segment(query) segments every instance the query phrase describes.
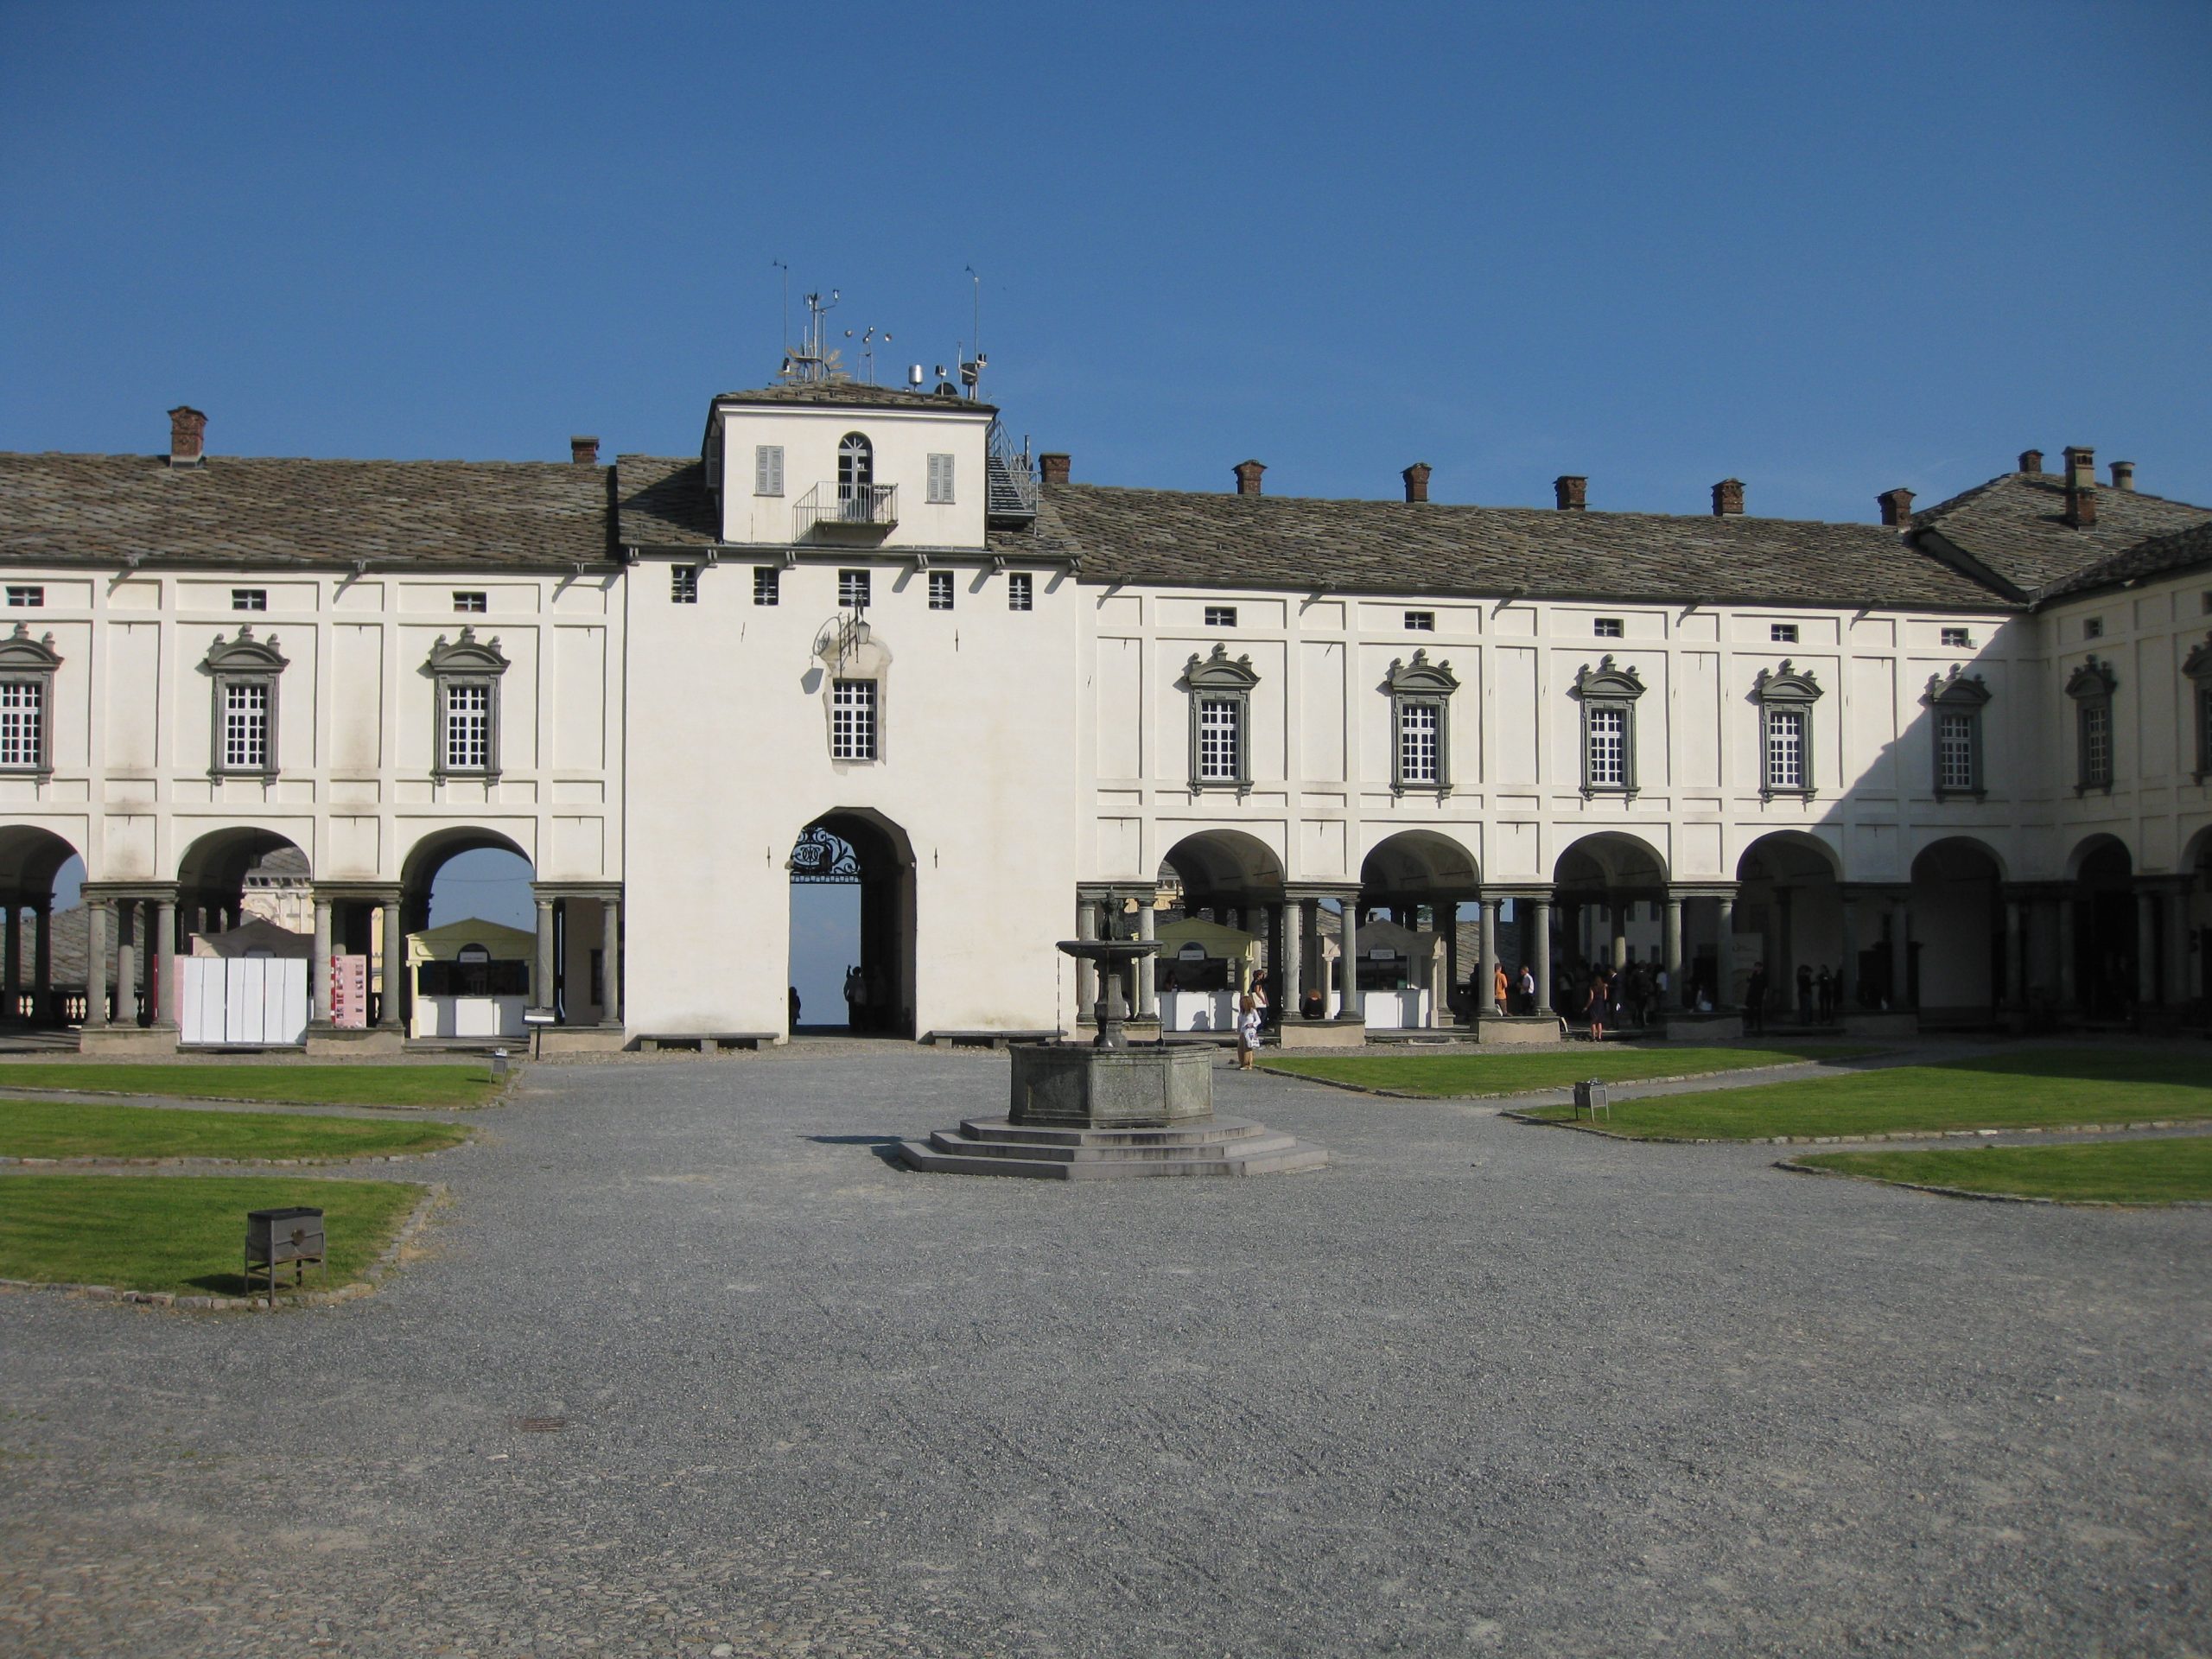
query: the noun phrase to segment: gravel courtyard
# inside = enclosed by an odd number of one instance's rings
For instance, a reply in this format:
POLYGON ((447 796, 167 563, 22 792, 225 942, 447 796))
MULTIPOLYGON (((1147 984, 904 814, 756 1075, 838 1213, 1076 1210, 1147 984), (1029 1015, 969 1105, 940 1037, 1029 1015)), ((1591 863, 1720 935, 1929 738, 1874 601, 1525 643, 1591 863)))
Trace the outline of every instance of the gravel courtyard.
POLYGON ((903 1173, 876 1147, 1004 1105, 1004 1058, 889 1050, 534 1070, 470 1145, 416 1166, 452 1189, 416 1262, 366 1302, 271 1315, 196 1316, 23 1293, 0 1301, 0 1651, 69 1656, 335 1653, 1140 1655, 1906 1653, 2170 1654, 2212 1649, 2211 1211, 2121 1213, 1959 1201, 1774 1171, 1774 1148, 1628 1145, 1503 1121, 1494 1106, 1376 1101, 1281 1078, 1217 1073, 1219 1105, 1331 1149, 1326 1173, 1275 1179, 1074 1185, 903 1173))

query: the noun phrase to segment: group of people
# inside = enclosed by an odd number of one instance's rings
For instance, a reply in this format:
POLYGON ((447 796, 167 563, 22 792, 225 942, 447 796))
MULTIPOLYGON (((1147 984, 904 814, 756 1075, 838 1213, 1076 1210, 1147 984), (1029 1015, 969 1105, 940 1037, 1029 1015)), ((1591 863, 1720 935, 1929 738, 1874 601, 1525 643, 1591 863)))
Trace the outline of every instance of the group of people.
MULTIPOLYGON (((1811 964, 1799 963, 1794 975, 1798 1022, 1805 1025, 1834 1024, 1837 1020, 1842 982, 1840 975, 1823 963, 1815 970, 1811 964)), ((1775 988, 1764 961, 1756 962, 1746 985, 1743 1013, 1746 1033, 1764 1031, 1768 1007, 1775 988)), ((1785 1010, 1789 1007, 1786 994, 1782 1003, 1785 1010)))
POLYGON ((893 1012, 886 979, 880 969, 872 969, 864 973, 859 966, 849 966, 844 977, 842 995, 848 1007, 848 1026, 854 1032, 872 1032, 891 1029, 893 1012))
MULTIPOLYGON (((1569 1019, 1580 1014, 1589 1020, 1593 1035, 1601 1039, 1606 1025, 1649 1025, 1654 1012, 1663 1006, 1670 986, 1667 969, 1656 964, 1633 963, 1620 969, 1598 964, 1580 976, 1562 966, 1553 988, 1553 1009, 1569 1019)), ((1537 1014, 1537 985, 1533 969, 1526 963, 1512 976, 1502 962, 1494 969, 1491 1004, 1498 1014, 1529 1015, 1537 1014)))

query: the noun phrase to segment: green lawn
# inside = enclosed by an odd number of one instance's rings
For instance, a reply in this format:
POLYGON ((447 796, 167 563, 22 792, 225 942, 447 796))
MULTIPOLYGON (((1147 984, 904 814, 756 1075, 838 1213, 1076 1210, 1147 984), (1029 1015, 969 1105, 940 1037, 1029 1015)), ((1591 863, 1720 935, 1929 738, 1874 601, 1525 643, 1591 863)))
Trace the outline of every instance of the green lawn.
MULTIPOLYGON (((0 1178, 0 1276, 186 1294, 242 1294, 241 1257, 248 1211, 303 1204, 324 1209, 332 1255, 329 1280, 333 1288, 359 1279, 372 1264, 423 1194, 419 1185, 391 1182, 323 1181, 269 1176, 124 1177, 35 1174, 0 1178)), ((309 1268, 308 1287, 319 1289, 320 1273, 309 1268)))
POLYGON ((1972 1192, 2093 1203, 2151 1205, 2212 1200, 2212 1137, 2193 1136, 2099 1143, 1932 1151, 1824 1154, 1800 1158, 1796 1162, 1866 1179, 1951 1187, 1972 1192))
POLYGON ((0 1156, 58 1158, 99 1156, 120 1158, 178 1157, 240 1159, 342 1158, 436 1151, 467 1139, 467 1129, 435 1122, 166 1109, 73 1102, 0 1100, 0 1156))
MULTIPOLYGON (((1897 1067, 1802 1081, 1649 1098, 1615 1104, 1604 1125, 1626 1136, 1738 1140, 1763 1137, 1859 1135, 1942 1129, 2051 1128, 2147 1121, 2212 1118, 2212 1048, 2144 1046, 2127 1049, 2027 1048, 1933 1065, 1897 1067)), ((1565 1120, 1571 1109, 1546 1107, 1531 1110, 1530 1116, 1565 1120)))
POLYGON ((83 1063, 67 1061, 0 1063, 0 1093, 18 1089, 87 1091, 309 1104, 416 1107, 466 1107, 490 1100, 505 1085, 490 1081, 487 1065, 384 1065, 369 1063, 336 1065, 174 1064, 83 1063))
POLYGON ((1700 1047, 1610 1044, 1564 1050, 1505 1051, 1471 1055, 1375 1054, 1267 1057, 1268 1070, 1365 1088, 1436 1096, 1497 1094, 1565 1087, 1580 1080, 1626 1081, 1648 1077, 1695 1075, 1802 1061, 1847 1058, 1875 1052, 1872 1047, 1827 1043, 1700 1047))

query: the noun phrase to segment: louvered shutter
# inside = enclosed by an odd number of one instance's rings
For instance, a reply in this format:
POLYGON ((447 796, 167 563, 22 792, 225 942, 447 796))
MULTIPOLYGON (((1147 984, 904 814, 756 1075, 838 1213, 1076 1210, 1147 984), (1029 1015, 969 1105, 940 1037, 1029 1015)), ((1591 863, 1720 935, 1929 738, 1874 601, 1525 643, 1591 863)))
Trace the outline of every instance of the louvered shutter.
POLYGON ((756 494, 766 496, 781 496, 784 493, 784 451, 782 446, 756 446, 756 494))

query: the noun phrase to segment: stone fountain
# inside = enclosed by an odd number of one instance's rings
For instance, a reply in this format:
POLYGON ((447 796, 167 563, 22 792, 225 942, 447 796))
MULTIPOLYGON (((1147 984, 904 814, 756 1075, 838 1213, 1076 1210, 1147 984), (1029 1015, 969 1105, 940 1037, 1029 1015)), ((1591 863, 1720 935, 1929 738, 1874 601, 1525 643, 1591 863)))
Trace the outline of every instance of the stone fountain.
POLYGON ((1215 1045, 1201 1042, 1129 1043, 1123 1027, 1129 1013, 1123 983, 1160 947, 1153 939, 1098 939, 1059 941, 1061 952, 1096 965, 1102 994, 1096 1010, 1097 1036, 1088 1044, 1055 1042, 1013 1046, 1009 1107, 1005 1117, 964 1119, 957 1131, 936 1131, 926 1142, 902 1142, 900 1159, 915 1170, 1068 1179, 1104 1179, 1178 1175, 1246 1175, 1319 1169, 1329 1155, 1248 1119, 1215 1116, 1211 1099, 1215 1045))

